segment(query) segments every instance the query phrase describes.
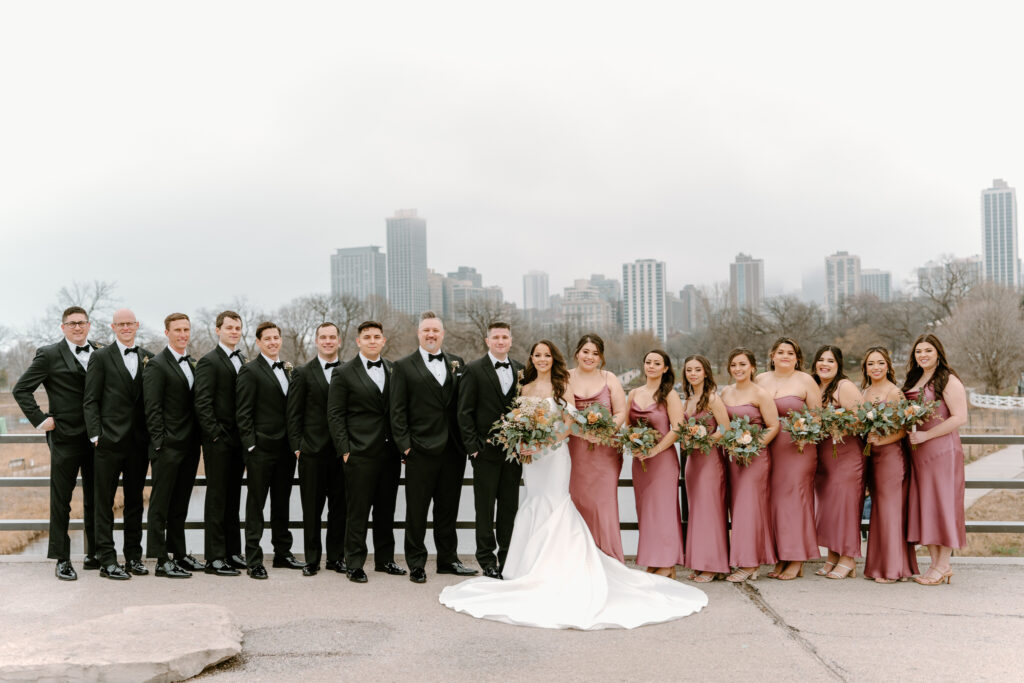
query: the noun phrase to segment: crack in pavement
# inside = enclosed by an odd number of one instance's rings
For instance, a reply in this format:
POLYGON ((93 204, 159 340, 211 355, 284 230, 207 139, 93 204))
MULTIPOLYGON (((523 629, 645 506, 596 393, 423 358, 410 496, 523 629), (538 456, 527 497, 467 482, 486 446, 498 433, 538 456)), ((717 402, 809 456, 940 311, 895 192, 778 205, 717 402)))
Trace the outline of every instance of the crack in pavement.
POLYGON ((804 637, 799 629, 789 624, 782 615, 778 612, 766 601, 757 588, 747 582, 740 582, 735 585, 760 611, 773 620, 775 624, 783 629, 791 639, 823 666, 828 673, 836 679, 845 682, 849 680, 848 673, 839 664, 824 657, 811 642, 804 637))

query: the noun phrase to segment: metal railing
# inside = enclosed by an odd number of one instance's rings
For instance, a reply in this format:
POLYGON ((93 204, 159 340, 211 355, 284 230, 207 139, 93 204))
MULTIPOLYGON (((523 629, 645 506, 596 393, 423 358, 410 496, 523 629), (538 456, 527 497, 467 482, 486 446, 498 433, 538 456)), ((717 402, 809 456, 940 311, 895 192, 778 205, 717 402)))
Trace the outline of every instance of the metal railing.
MULTIPOLYGON (((968 520, 966 524, 967 533, 1024 533, 1024 521, 984 521, 968 520)), ((963 445, 1013 445, 1024 444, 1024 435, 961 435, 963 445)), ((977 489, 991 489, 1024 490, 1024 479, 997 479, 993 480, 971 479, 965 481, 966 488, 977 489)), ((48 531, 48 519, 8 519, 0 521, 0 531, 48 531)), ((49 477, 41 476, 26 477, 0 477, 0 488, 17 487, 49 487, 49 477)), ((20 443, 46 444, 46 435, 35 434, 0 435, 0 445, 20 443)), ((185 523, 185 529, 204 529, 204 522, 200 520, 190 520, 185 523)), ((85 527, 82 519, 70 520, 69 530, 81 530, 85 527)), ((621 529, 631 531, 639 530, 637 522, 620 522, 621 529)), ((457 521, 457 529, 473 529, 476 525, 471 521, 457 521)), ((303 525, 302 520, 291 519, 288 528, 301 529, 303 525)), ((629 479, 619 479, 619 487, 633 487, 633 482, 629 479)), ((206 486, 206 478, 198 475, 195 486, 206 486)), ((395 519, 394 529, 405 529, 404 521, 395 519)), ((123 529, 123 520, 115 520, 114 529, 123 529)), ((463 486, 472 486, 473 480, 465 477, 463 486)), ((862 530, 868 530, 868 520, 862 520, 862 530)), ((153 484, 151 478, 146 478, 146 486, 153 484)), ((292 484, 298 484, 299 480, 296 476, 292 484)), ((402 487, 405 482, 403 477, 399 482, 402 487)), ((77 485, 81 487, 82 481, 79 477, 77 485)), ((680 479, 680 486, 684 487, 684 480, 680 479)), ((326 528, 326 520, 321 523, 326 528)), ((433 526, 429 521, 428 528, 433 526)))

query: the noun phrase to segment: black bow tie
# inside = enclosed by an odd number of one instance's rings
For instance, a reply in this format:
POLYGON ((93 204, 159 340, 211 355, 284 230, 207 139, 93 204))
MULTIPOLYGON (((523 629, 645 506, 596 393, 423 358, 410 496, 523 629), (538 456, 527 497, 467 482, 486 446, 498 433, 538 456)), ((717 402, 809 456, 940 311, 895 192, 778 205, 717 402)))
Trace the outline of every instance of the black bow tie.
POLYGON ((501 362, 503 361, 499 361, 494 364, 495 369, 502 368, 506 368, 511 369, 511 365, 509 361, 501 362))
POLYGON ((433 354, 428 353, 428 362, 437 360, 443 362, 444 360, 443 353, 433 354))
POLYGON ((126 348, 124 351, 124 355, 126 356, 130 353, 134 353, 138 354, 138 347, 136 346, 137 347, 126 348))
POLYGON ((279 369, 277 368, 283 369, 284 367, 284 363, 280 361, 276 362, 272 362, 272 369, 279 369))
POLYGON ((188 355, 182 355, 178 360, 179 363, 185 362, 189 362, 193 359, 188 355))
POLYGON ((75 351, 76 355, 82 353, 86 353, 90 352, 91 348, 90 346, 76 346, 76 350, 75 351))
POLYGON ((229 354, 229 359, 237 356, 241 360, 242 355, 240 350, 236 349, 229 354))
POLYGON ((334 362, 329 362, 325 363, 324 368, 328 369, 340 366, 340 361, 336 361, 334 362))
POLYGON ((367 361, 367 370, 374 367, 378 367, 383 368, 383 362, 381 358, 376 361, 367 361))

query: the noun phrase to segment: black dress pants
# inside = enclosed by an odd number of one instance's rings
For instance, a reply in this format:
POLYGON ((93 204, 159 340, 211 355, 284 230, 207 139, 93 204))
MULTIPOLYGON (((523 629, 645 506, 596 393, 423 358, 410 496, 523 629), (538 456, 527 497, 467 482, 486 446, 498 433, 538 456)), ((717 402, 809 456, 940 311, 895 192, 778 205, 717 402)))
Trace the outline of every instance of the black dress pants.
POLYGON ((272 443, 258 444, 248 455, 246 463, 248 484, 245 521, 246 561, 249 568, 263 564, 263 552, 260 545, 265 525, 264 508, 269 493, 270 498, 271 540, 275 556, 283 556, 290 552, 293 540, 289 525, 289 508, 292 485, 296 467, 296 457, 285 442, 272 443))
POLYGON ((346 517, 345 560, 349 569, 363 568, 369 551, 366 542, 368 523, 372 509, 375 568, 394 561, 394 520, 401 465, 400 457, 390 444, 376 453, 351 453, 348 460, 344 465, 347 513, 346 517))
POLYGON ((95 554, 94 455, 95 447, 84 435, 67 439, 57 438, 51 430, 46 434, 51 458, 50 473, 49 534, 47 558, 63 560, 70 559, 70 538, 68 533, 72 498, 80 471, 82 479, 84 531, 84 552, 88 557, 95 554))
POLYGON ((164 447, 159 453, 151 452, 152 474, 152 485, 147 518, 147 557, 163 560, 171 556, 179 558, 187 554, 185 535, 185 524, 189 503, 197 472, 199 457, 199 447, 198 443, 179 448, 164 447))
POLYGON ((515 518, 519 505, 520 483, 522 475, 522 465, 517 462, 506 462, 503 455, 482 451, 476 458, 472 458, 475 514, 476 558, 481 568, 503 568, 511 539, 515 518))
POLYGON ((450 447, 440 454, 430 455, 419 453, 413 447, 406 459, 406 504, 407 508, 405 542, 406 560, 411 568, 424 568, 428 554, 425 541, 428 513, 433 502, 433 535, 437 552, 437 561, 440 566, 458 561, 456 523, 467 456, 450 447))
POLYGON ((319 567, 323 549, 321 534, 321 523, 325 503, 328 508, 328 520, 326 538, 326 561, 339 561, 343 559, 346 521, 346 512, 344 471, 341 458, 331 449, 320 453, 302 453, 299 458, 298 467, 304 538, 304 556, 307 565, 319 567))
POLYGON ((125 561, 142 560, 142 536, 143 490, 149 464, 146 444, 132 441, 117 443, 105 443, 102 438, 95 448, 94 471, 95 536, 96 548, 95 556, 103 566, 116 564, 117 556, 113 538, 114 515, 113 508, 119 477, 122 477, 124 534, 123 553, 125 561))
POLYGON ((231 556, 242 554, 240 515, 240 507, 242 480, 245 467, 241 446, 228 442, 225 438, 214 442, 204 442, 202 450, 207 485, 204 506, 204 556, 207 561, 224 560, 231 556))

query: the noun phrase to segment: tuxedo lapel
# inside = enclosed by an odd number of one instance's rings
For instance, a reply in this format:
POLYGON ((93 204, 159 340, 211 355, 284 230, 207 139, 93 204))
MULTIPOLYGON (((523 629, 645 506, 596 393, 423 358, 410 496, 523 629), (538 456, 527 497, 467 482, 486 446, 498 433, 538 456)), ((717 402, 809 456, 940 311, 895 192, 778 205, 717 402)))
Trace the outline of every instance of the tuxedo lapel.
MULTIPOLYGON (((226 368, 230 370, 233 374, 237 374, 236 370, 233 363, 227 353, 218 345, 216 349, 221 362, 225 364, 226 368)), ((240 358, 242 364, 245 365, 245 358, 240 358)))
POLYGON ((75 373, 80 372, 84 373, 85 370, 77 360, 65 340, 58 344, 58 350, 69 370, 75 373))
MULTIPOLYGON (((440 386, 432 373, 428 370, 420 352, 418 350, 413 364, 419 372, 423 381, 427 383, 436 393, 438 398, 443 402, 444 400, 444 393, 441 384, 440 386)), ((449 380, 446 375, 446 384, 449 380)))
MULTIPOLYGON (((361 357, 357 357, 357 363, 359 367, 353 369, 356 373, 359 380, 365 391, 377 401, 379 402, 383 400, 384 394, 377 386, 370 377, 368 373, 361 357)), ((385 391, 387 390, 388 380, 388 372, 385 368, 385 391)))
MULTIPOLYGON (((323 367, 320 365, 319 358, 314 358, 310 365, 310 369, 315 375, 314 381, 321 391, 322 395, 326 398, 329 386, 328 385, 323 367)), ((332 368, 332 378, 334 372, 338 372, 340 369, 340 365, 332 368)))
POLYGON ((165 348, 162 354, 166 362, 171 365, 173 371, 183 383, 186 391, 189 391, 188 380, 181 367, 181 363, 175 359, 169 348, 165 348))
MULTIPOLYGON (((120 347, 115 344, 111 350, 112 361, 115 366, 115 371, 130 388, 134 389, 134 381, 126 366, 123 356, 124 354, 120 347)), ((141 354, 139 357, 136 377, 140 377, 143 367, 141 354)))
MULTIPOLYGON (((261 354, 257 360, 261 368, 264 372, 283 395, 287 395, 281 386, 281 384, 272 367, 261 354)), ((287 379, 287 372, 286 377, 287 379)))
POLYGON ((484 373, 488 378, 495 392, 500 397, 505 396, 501 389, 500 379, 496 369, 491 361, 490 356, 485 356, 484 360, 485 364, 484 373))

